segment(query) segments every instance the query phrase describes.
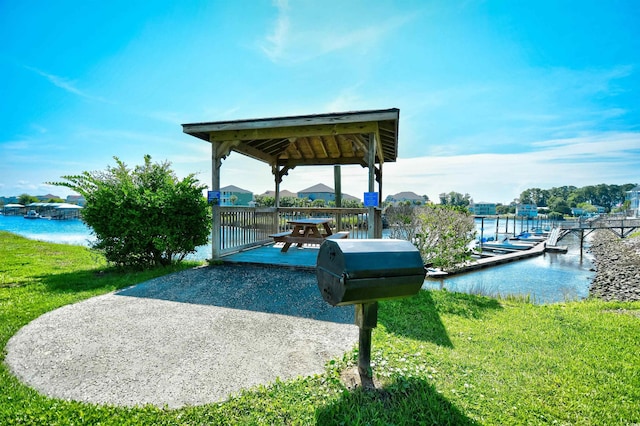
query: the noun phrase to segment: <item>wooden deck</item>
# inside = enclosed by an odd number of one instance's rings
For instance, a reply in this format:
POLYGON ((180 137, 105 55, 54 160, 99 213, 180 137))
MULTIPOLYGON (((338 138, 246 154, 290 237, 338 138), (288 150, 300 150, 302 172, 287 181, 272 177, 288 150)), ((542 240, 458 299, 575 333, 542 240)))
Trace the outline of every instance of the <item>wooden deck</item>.
MULTIPOLYGON (((284 243, 275 243, 254 248, 223 256, 221 260, 228 263, 243 263, 305 269, 311 269, 315 270, 317 257, 319 249, 319 245, 309 245, 305 244, 303 248, 293 247, 288 252, 280 252, 284 243)), ((540 243, 527 250, 520 250, 504 254, 495 255, 478 259, 458 270, 446 273, 450 275, 467 272, 540 255, 545 252, 545 243, 540 243)), ((552 251, 553 247, 548 247, 552 251)))
POLYGON ((319 245, 305 245, 301 248, 297 247, 292 247, 286 252, 280 252, 284 243, 276 243, 262 246, 242 251, 221 257, 221 260, 229 263, 244 263, 306 269, 316 269, 316 261, 319 249, 319 245))

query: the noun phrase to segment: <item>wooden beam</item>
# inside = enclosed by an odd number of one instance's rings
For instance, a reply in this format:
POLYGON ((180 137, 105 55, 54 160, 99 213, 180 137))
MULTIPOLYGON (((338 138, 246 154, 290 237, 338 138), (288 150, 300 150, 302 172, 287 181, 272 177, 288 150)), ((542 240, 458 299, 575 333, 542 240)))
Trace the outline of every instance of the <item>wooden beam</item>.
POLYGON ((384 161, 384 153, 382 145, 382 141, 378 127, 378 123, 376 121, 376 130, 374 133, 376 141, 376 154, 378 158, 378 161, 381 165, 384 161))
POLYGON ((221 143, 215 144, 217 143, 212 143, 213 148, 216 150, 216 157, 225 159, 229 155, 232 149, 236 146, 240 144, 239 139, 234 141, 225 141, 221 143))
POLYGON ((364 161, 362 155, 357 157, 341 158, 332 158, 320 159, 316 158, 312 159, 305 159, 281 158, 277 159, 276 164, 279 165, 288 165, 293 167, 298 166, 328 165, 354 165, 358 164, 366 167, 365 161, 364 161))
POLYGON ((248 129, 242 130, 225 130, 215 131, 210 133, 210 141, 241 140, 277 139, 297 137, 328 136, 333 136, 343 134, 366 134, 377 131, 377 122, 365 122, 363 123, 342 123, 321 125, 299 126, 271 128, 248 129))
POLYGON ((343 135, 339 135, 336 137, 338 144, 340 152, 340 157, 345 157, 347 158, 355 156, 355 151, 353 145, 353 140, 343 135))
POLYGON ((299 151, 298 146, 298 141, 296 140, 290 144, 285 152, 287 154, 287 158, 291 159, 295 159, 295 160, 303 158, 302 153, 299 151))
MULTIPOLYGON (((341 177, 341 169, 340 165, 334 165, 334 178, 335 204, 337 208, 340 208, 342 203, 341 177)), ((337 226, 340 227, 340 223, 338 220, 337 226)))
MULTIPOLYGON (((217 203, 212 205, 212 259, 217 259, 220 257, 221 249, 221 236, 220 238, 221 220, 220 209, 221 195, 217 203)), ((220 171, 222 159, 218 154, 217 148, 213 142, 211 146, 212 168, 212 185, 211 190, 220 192, 220 171)))
POLYGON ((308 138, 308 139, 316 157, 323 158, 328 158, 329 156, 325 147, 324 142, 321 137, 317 136, 316 136, 308 138))
POLYGON ((368 142, 363 141, 358 137, 353 140, 354 150, 354 155, 356 155, 356 157, 359 151, 363 153, 363 157, 368 158, 369 152, 369 147, 368 142))
POLYGON ((322 137, 322 138, 328 151, 328 153, 329 157, 334 158, 339 158, 340 156, 340 148, 336 139, 336 137, 331 136, 322 137))
POLYGON ((245 143, 241 142, 234 146, 233 150, 241 153, 250 157, 267 163, 272 165, 275 164, 277 157, 268 154, 245 143))
POLYGON ((271 128, 289 127, 316 125, 352 124, 372 122, 396 122, 399 118, 399 110, 393 107, 392 109, 382 110, 360 111, 356 112, 323 114, 300 116, 282 117, 263 119, 237 120, 220 122, 196 123, 182 124, 183 132, 189 134, 217 132, 227 130, 245 130, 271 128))
MULTIPOLYGON (((367 161, 369 169, 368 192, 375 192, 375 169, 376 147, 375 132, 369 133, 369 139, 367 161)), ((368 212, 367 220, 368 224, 368 231, 367 229, 368 238, 375 238, 375 207, 369 207, 368 212)))
POLYGON ((308 159, 313 159, 315 158, 315 154, 307 138, 303 138, 298 140, 297 145, 298 143, 298 148, 302 154, 303 158, 308 159))

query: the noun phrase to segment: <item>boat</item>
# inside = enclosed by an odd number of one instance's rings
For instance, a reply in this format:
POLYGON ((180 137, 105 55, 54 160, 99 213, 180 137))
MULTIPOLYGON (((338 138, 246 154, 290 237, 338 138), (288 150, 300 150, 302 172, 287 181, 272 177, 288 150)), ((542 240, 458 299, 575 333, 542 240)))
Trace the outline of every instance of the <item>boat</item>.
POLYGON ((38 219, 42 217, 34 210, 29 210, 25 216, 24 214, 24 218, 27 219, 38 219))
POLYGON ((548 238, 541 234, 533 234, 526 232, 521 233, 521 234, 514 236, 508 238, 509 241, 519 241, 525 243, 532 243, 536 244, 544 241, 548 238))
POLYGON ((435 278, 444 276, 448 275, 448 273, 438 268, 427 267, 429 268, 425 268, 427 277, 435 278))
POLYGON ((511 244, 508 240, 501 243, 499 242, 489 242, 485 243, 481 246, 483 250, 493 250, 491 251, 500 250, 528 250, 534 246, 531 244, 511 244))

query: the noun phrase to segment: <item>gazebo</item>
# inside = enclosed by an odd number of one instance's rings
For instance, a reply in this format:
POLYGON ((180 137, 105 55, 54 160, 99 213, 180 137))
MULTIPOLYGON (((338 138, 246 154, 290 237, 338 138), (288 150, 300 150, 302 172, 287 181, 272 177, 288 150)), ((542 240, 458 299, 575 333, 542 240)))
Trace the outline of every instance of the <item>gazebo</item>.
MULTIPOLYGON (((275 194, 275 215, 271 212, 272 222, 257 220, 267 212, 258 209, 248 214, 245 207, 240 220, 236 214, 233 226, 243 229, 241 241, 229 244, 227 240, 239 238, 225 238, 224 226, 229 226, 229 219, 222 218, 227 209, 213 203, 213 238, 212 257, 217 258, 226 252, 245 247, 264 243, 268 233, 278 232, 281 222, 279 214, 286 210, 280 207, 280 184, 289 171, 299 166, 333 165, 337 210, 355 210, 351 209, 339 209, 341 200, 341 188, 340 165, 360 165, 368 170, 368 191, 365 195, 366 219, 367 238, 380 238, 381 234, 380 206, 382 202, 382 171, 384 162, 395 162, 397 157, 399 108, 388 109, 240 120, 183 124, 183 132, 211 143, 212 169, 212 194, 219 196, 222 161, 233 151, 268 164, 274 176, 275 194)), ((349 214, 345 211, 330 212, 323 208, 322 213, 349 214)), ((343 222, 339 215, 336 226, 340 227, 343 222)))

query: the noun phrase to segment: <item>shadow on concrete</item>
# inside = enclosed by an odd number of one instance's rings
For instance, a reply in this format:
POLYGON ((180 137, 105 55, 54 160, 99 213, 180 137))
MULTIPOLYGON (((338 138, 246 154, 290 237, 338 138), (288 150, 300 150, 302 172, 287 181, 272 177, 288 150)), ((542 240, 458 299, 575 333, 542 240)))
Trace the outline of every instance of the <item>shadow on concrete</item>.
POLYGON ((337 401, 317 409, 315 415, 316 425, 356 425, 379 424, 399 425, 410 424, 456 425, 476 425, 477 423, 466 416, 443 396, 437 392, 434 386, 423 380, 415 378, 400 378, 385 387, 380 389, 367 390, 360 388, 343 394, 337 401))
POLYGON ((315 271, 252 265, 223 264, 218 266, 196 268, 160 277, 116 292, 116 295, 157 299, 185 303, 207 305, 285 315, 346 324, 354 324, 354 310, 352 306, 332 307, 323 300, 318 289, 315 271))

